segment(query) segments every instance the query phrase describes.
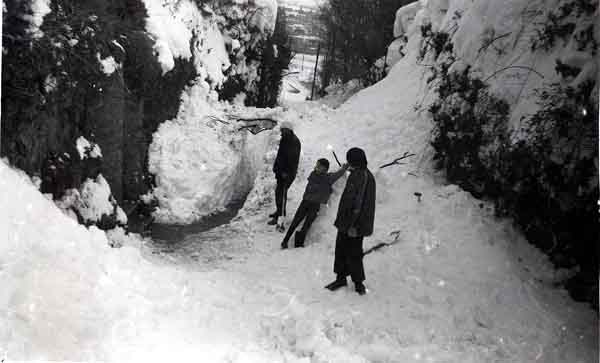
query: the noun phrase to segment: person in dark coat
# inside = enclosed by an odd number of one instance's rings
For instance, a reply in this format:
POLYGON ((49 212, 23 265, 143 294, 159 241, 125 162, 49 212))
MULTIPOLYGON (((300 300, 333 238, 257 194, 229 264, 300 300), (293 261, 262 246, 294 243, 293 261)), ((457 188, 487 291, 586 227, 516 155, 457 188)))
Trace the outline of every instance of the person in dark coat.
POLYGON ((301 149, 301 143, 293 131, 293 127, 290 122, 284 121, 281 125, 281 138, 276 158, 274 163, 273 170, 277 181, 275 193, 276 207, 276 211, 268 216, 272 218, 267 224, 272 225, 277 224, 278 217, 283 215, 283 209, 284 199, 287 199, 287 191, 296 177, 301 149))
POLYGON ((367 160, 364 151, 359 148, 352 148, 347 153, 347 160, 351 172, 340 200, 336 219, 334 224, 338 231, 336 239, 335 251, 334 270, 337 276, 336 280, 325 287, 333 291, 347 284, 347 277, 349 274, 355 285, 355 290, 361 295, 367 293, 364 284, 365 276, 363 264, 363 238, 372 235, 375 215, 376 187, 375 180, 372 174, 367 168, 367 160))
POLYGON ((326 204, 332 192, 332 185, 344 174, 348 167, 345 163, 339 170, 333 173, 328 173, 329 167, 329 161, 323 157, 317 161, 314 169, 309 176, 307 185, 301 202, 295 214, 281 245, 283 249, 288 248, 288 242, 297 227, 304 218, 304 223, 300 231, 296 232, 295 243, 295 247, 304 247, 304 240, 309 229, 316 218, 321 204, 326 204))

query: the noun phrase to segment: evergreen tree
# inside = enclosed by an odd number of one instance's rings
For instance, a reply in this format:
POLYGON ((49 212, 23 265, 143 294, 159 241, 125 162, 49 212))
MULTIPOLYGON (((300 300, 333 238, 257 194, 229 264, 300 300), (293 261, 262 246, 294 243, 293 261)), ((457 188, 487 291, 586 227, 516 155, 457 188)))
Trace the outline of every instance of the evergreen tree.
POLYGON ((326 25, 326 36, 325 59, 321 74, 321 84, 325 87, 332 81, 340 81, 345 82, 358 77, 366 84, 371 84, 378 80, 373 77, 371 73, 376 61, 386 54, 387 47, 393 39, 393 27, 396 9, 415 1, 413 0, 331 0, 322 10, 323 21, 326 25))

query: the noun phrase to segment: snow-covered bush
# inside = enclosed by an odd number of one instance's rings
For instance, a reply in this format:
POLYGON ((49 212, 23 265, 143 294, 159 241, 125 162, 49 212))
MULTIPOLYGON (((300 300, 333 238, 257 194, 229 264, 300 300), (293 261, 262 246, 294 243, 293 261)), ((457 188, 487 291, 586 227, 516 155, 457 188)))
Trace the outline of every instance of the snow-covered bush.
POLYGON ((433 51, 433 59, 437 59, 441 53, 446 52, 452 53, 452 42, 450 42, 451 34, 445 31, 432 31, 432 25, 429 23, 421 26, 421 33, 423 40, 423 44, 420 50, 419 59, 422 60, 428 52, 433 51))
POLYGON ((592 18, 597 9, 598 4, 597 0, 572 0, 564 2, 556 9, 549 10, 547 14, 547 20, 543 23, 542 28, 536 29, 537 39, 533 40, 532 47, 533 50, 540 48, 547 51, 551 49, 555 46, 558 39, 565 41, 571 36, 574 35, 580 44, 580 51, 584 51, 589 48, 594 55, 597 52, 598 44, 593 35, 594 27, 593 21, 589 22, 582 27, 580 25, 582 18, 582 14, 592 18), (579 25, 579 29, 576 29, 579 25))
MULTIPOLYGON (((597 100, 598 96, 597 74, 593 59, 596 41, 592 35, 586 43, 582 43, 592 12, 583 5, 591 3, 584 1, 574 2, 564 1, 558 11, 576 14, 577 26, 569 27, 569 34, 560 34, 567 44, 558 44, 546 35, 534 39, 534 51, 542 52, 541 56, 548 57, 549 52, 555 55, 554 82, 540 82, 528 96, 537 101, 521 119, 517 126, 511 120, 514 114, 514 108, 521 100, 504 99, 490 87, 498 84, 494 78, 503 72, 510 71, 513 65, 494 69, 488 77, 482 77, 482 68, 475 69, 454 52, 453 33, 433 32, 429 26, 422 26, 422 46, 419 58, 434 62, 427 82, 437 90, 437 97, 429 108, 435 126, 432 142, 435 152, 436 166, 445 172, 447 178, 478 197, 494 199, 497 214, 511 216, 521 228, 530 242, 547 252, 558 267, 578 268, 580 272, 568 282, 572 294, 576 298, 597 303, 597 286, 598 262, 597 231, 590 233, 590 226, 597 226, 598 170, 597 100), (555 48, 571 50, 563 56, 555 48)), ((492 48, 496 57, 510 56, 503 47, 495 47, 493 43, 510 34, 497 34, 488 27, 482 33, 482 42, 476 57, 492 48)), ((525 66, 513 66, 538 75, 538 70, 525 66)))
POLYGON ((509 107, 506 101, 500 99, 490 94, 485 83, 470 74, 470 66, 461 71, 455 71, 449 72, 445 67, 440 69, 437 90, 439 97, 429 108, 436 126, 432 143, 436 153, 434 158, 437 167, 444 170, 449 181, 455 183, 479 196, 492 194, 493 197, 499 197, 498 193, 492 190, 496 185, 493 181, 498 165, 497 156, 501 153, 507 142, 507 134, 506 129, 508 121, 509 107))

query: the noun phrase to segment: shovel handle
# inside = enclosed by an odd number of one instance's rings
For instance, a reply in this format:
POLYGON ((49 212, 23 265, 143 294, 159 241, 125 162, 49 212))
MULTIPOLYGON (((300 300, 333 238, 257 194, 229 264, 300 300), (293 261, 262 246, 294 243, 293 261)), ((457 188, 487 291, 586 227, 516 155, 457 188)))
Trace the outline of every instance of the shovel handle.
POLYGON ((335 151, 332 150, 333 155, 336 161, 340 167, 342 166, 335 152, 335 151))

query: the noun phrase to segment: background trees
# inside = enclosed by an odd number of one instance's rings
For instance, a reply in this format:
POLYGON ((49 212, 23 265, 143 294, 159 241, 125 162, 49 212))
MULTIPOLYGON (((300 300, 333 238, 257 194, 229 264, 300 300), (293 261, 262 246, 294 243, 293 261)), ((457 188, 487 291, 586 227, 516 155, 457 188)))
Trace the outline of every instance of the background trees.
POLYGON ((367 85, 374 83, 379 80, 375 67, 375 62, 386 54, 387 47, 393 39, 393 27, 396 10, 405 5, 414 2, 413 0, 331 0, 322 9, 323 22, 325 23, 326 32, 325 36, 326 40, 323 51, 325 58, 322 68, 321 77, 321 83, 324 87, 335 81, 346 82, 357 77, 367 85))

